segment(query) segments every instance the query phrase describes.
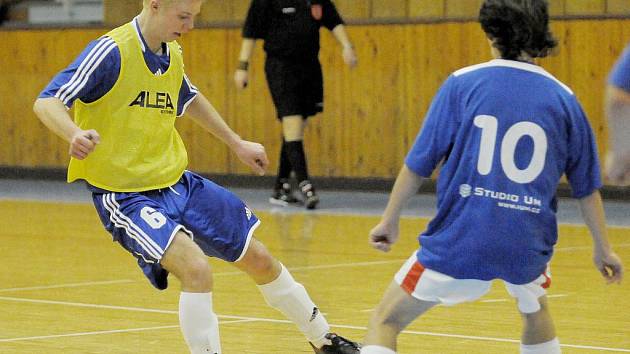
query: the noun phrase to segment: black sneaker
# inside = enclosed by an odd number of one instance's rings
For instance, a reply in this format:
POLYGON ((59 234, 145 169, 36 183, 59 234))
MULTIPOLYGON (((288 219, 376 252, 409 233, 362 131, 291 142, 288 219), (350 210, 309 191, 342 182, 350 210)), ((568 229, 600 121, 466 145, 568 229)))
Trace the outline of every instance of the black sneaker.
POLYGON ((311 344, 312 347, 317 354, 360 354, 360 345, 356 343, 342 337, 334 333, 329 333, 324 336, 332 342, 330 345, 325 345, 321 348, 317 348, 311 344))
POLYGON ((300 202, 293 194, 290 184, 287 182, 282 182, 280 189, 275 189, 273 195, 269 198, 269 202, 274 205, 287 206, 290 204, 295 204, 300 202))
POLYGON ((319 198, 316 194, 314 189, 310 181, 304 180, 299 184, 299 188, 301 192, 303 199, 304 206, 308 209, 315 209, 315 208, 319 202, 319 198))

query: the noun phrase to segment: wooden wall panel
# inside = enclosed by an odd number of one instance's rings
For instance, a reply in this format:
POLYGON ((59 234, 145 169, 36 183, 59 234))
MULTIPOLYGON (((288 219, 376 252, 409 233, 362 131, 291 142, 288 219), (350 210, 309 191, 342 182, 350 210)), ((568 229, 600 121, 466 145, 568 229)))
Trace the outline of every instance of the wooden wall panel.
POLYGON ((558 47, 546 58, 540 60, 540 64, 548 71, 554 75, 558 79, 566 84, 570 85, 573 69, 572 67, 571 56, 580 54, 573 54, 573 50, 568 45, 571 31, 570 30, 571 27, 570 22, 562 22, 557 22, 551 24, 551 29, 555 37, 559 43, 558 47))
MULTIPOLYGON (((272 102, 265 78, 264 65, 264 54, 261 41, 257 41, 255 50, 250 62, 248 86, 243 90, 237 90, 234 84, 233 77, 237 64, 241 41, 240 30, 229 30, 228 39, 231 49, 226 53, 228 57, 226 71, 222 72, 227 76, 225 89, 229 97, 226 113, 228 123, 239 135, 245 139, 263 143, 271 159, 270 173, 274 174, 277 169, 276 159, 281 146, 281 124, 276 118, 276 112, 272 102)), ((249 169, 241 163, 231 154, 230 171, 245 174, 250 173, 249 169)))
POLYGON ((372 18, 405 18, 407 15, 407 0, 372 0, 372 18))
POLYGON ((571 25, 570 31, 565 39, 566 47, 561 49, 567 50, 568 65, 571 69, 568 85, 573 89, 589 117, 597 139, 600 155, 605 156, 606 150, 607 126, 604 116, 604 112, 602 103, 608 72, 630 36, 623 39, 623 27, 596 26, 593 21, 573 21, 571 25), (585 56, 584 53, 593 53, 585 56))
MULTIPOLYGON (((180 43, 184 51, 185 67, 187 75, 191 81, 208 99, 218 111, 222 113, 226 111, 227 101, 226 83, 227 77, 224 73, 227 65, 225 53, 228 51, 227 30, 215 30, 211 31, 194 31, 183 37, 180 43)), ((179 121, 178 128, 188 150, 191 169, 207 171, 211 173, 228 173, 229 163, 228 148, 211 135, 203 132, 201 127, 193 122, 190 118, 183 116, 179 121)))
POLYGON ((570 0, 565 2, 565 10, 567 15, 588 15, 601 14, 605 13, 606 5, 606 0, 581 0, 577 1, 573 0, 570 0))
MULTIPOLYGON (((421 18, 438 18, 476 19, 482 0, 336 0, 335 3, 345 20, 376 20, 386 18, 416 19, 421 18)), ((549 11, 552 16, 579 16, 604 15, 608 14, 617 15, 630 15, 630 1, 626 0, 549 0, 549 11)), ((239 22, 243 21, 250 4, 251 0, 206 0, 201 13, 197 19, 200 24, 219 24, 239 22)), ((142 0, 104 0, 104 12, 105 24, 109 26, 121 24, 134 17, 142 9, 142 0)))
POLYGON ((231 4, 231 16, 228 20, 237 21, 244 21, 251 2, 251 0, 232 0, 228 2, 231 4))
POLYGON ((325 36, 321 46, 327 50, 321 55, 325 78, 325 114, 313 120, 309 134, 315 135, 306 139, 308 149, 320 152, 313 155, 311 165, 314 169, 337 175, 353 177, 390 175, 393 171, 390 164, 376 164, 372 161, 395 161, 401 152, 399 145, 403 132, 405 112, 404 107, 404 43, 391 38, 404 38, 405 26, 376 26, 351 29, 350 36, 354 39, 360 61, 359 68, 348 70, 343 63, 340 48, 331 36, 325 36))
POLYGON ((65 164, 67 160, 67 146, 62 140, 51 134, 32 114, 32 104, 54 74, 72 61, 87 43, 104 32, 103 30, 49 30, 47 31, 28 31, 8 32, 0 31, 0 39, 5 43, 9 43, 8 50, 0 52, 0 61, 3 65, 3 79, 0 85, 0 97, 6 98, 0 110, 0 139, 4 146, 0 155, 0 165, 35 167, 54 167, 65 164))
POLYGON ((201 8, 201 12, 196 20, 200 23, 223 22, 230 20, 232 15, 232 10, 231 1, 217 0, 206 0, 204 4, 201 8))
MULTIPOLYGON (((242 21, 245 17, 248 8, 251 0, 232 0, 228 1, 220 0, 206 0, 196 21, 201 24, 216 23, 223 23, 231 21, 242 21)), ((142 9, 142 0, 104 0, 104 23, 109 26, 119 25, 128 21, 137 15, 142 9)))
POLYGON ((103 4, 104 14, 104 23, 110 26, 119 25, 129 21, 142 10, 142 0, 104 0, 103 4))
POLYGON ((445 17, 450 18, 475 18, 478 16, 479 10, 483 1, 481 0, 446 0, 445 17))
POLYGON ((549 0, 549 12, 551 16, 557 16, 564 15, 565 11, 565 0, 549 0))
POLYGON ((409 17, 414 18, 439 18, 444 16, 444 8, 445 10, 444 0, 408 0, 408 13, 409 17))
POLYGON ((626 0, 608 0, 607 3, 607 10, 606 8, 607 13, 612 14, 626 14, 630 13, 630 1, 626 0))
POLYGON ((334 2, 338 12, 343 16, 344 20, 363 19, 370 18, 371 8, 371 0, 337 0, 334 2))
MULTIPOLYGON (((350 26, 348 30, 359 56, 359 66, 351 71, 343 62, 339 45, 328 31, 323 30, 321 59, 325 77, 325 112, 309 121, 306 137, 312 175, 339 177, 394 177, 417 133, 433 96, 446 77, 455 69, 490 59, 488 45, 478 24, 470 23, 350 26)), ((0 31, 0 40, 13 50, 0 52, 0 60, 5 68, 0 87, 0 97, 8 97, 0 108, 0 140, 4 143, 0 153, 0 165, 22 167, 64 167, 67 161, 67 144, 54 136, 35 118, 31 108, 34 99, 54 74, 68 64, 90 40, 104 33, 106 29, 67 29, 69 30, 0 31)), ((232 80, 240 44, 240 29, 197 29, 182 39, 188 76, 209 99, 226 120, 243 138, 261 142, 266 146, 272 164, 269 173, 275 173, 280 145, 280 126, 266 84, 263 65, 264 55, 259 41, 251 64, 249 88, 236 91, 232 80)), ((551 27, 562 45, 557 54, 542 61, 543 67, 570 86, 580 100, 595 130, 601 156, 606 152, 607 127, 603 114, 602 97, 608 71, 630 39, 629 20, 556 21, 551 27)), ((223 144, 184 118, 178 125, 189 150, 192 169, 206 173, 251 173, 223 144)))

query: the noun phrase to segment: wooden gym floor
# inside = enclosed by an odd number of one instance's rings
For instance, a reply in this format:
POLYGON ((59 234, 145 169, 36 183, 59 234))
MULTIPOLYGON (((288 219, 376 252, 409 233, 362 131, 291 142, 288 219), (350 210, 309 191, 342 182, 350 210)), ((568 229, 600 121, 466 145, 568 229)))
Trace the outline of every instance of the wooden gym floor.
MULTIPOLYGON (((177 310, 179 286, 174 277, 168 290, 160 292, 150 286, 131 257, 120 248, 103 229, 91 205, 81 200, 29 200, 12 198, 7 184, 0 185, 0 353, 187 353, 178 326, 177 310)), ((263 223, 256 234, 305 286, 332 326, 333 331, 358 341, 363 338, 370 313, 398 268, 417 246, 415 236, 426 226, 427 218, 405 217, 401 224, 401 240, 392 252, 384 255, 369 248, 366 241, 368 230, 379 221, 375 213, 358 214, 365 205, 358 201, 349 209, 324 208, 312 214, 296 208, 270 209, 262 202, 268 194, 264 192, 252 205, 263 223), (345 213, 356 208, 357 214, 345 213)), ((549 300, 564 353, 611 353, 630 352, 630 279, 626 278, 622 285, 607 286, 592 265, 590 239, 583 224, 563 224, 560 228, 560 240, 552 263, 553 279, 549 300)), ((521 326, 515 303, 498 282, 489 294, 477 302, 453 307, 437 307, 416 321, 399 338, 399 353, 518 353, 518 340, 521 326)), ((214 303, 219 318, 223 353, 312 353, 302 334, 279 313, 267 306, 252 281, 229 264, 211 260, 215 274, 214 303)), ((608 230, 611 241, 628 269, 630 265, 630 229, 624 217, 608 230)), ((630 216, 630 204, 621 204, 611 214, 630 216)))

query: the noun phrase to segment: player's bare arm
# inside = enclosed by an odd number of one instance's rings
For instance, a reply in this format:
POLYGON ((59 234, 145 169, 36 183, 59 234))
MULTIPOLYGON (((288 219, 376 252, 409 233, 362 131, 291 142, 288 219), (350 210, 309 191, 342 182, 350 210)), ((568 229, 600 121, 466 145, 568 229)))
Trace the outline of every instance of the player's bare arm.
POLYGON ((244 140, 231 129, 212 105, 200 92, 193 100, 187 110, 187 112, 195 122, 202 126, 206 130, 221 140, 233 150, 242 162, 251 167, 254 171, 260 175, 264 175, 267 166, 269 162, 264 148, 261 144, 244 140))
POLYGON ((399 220, 402 209, 410 198, 418 191, 424 180, 425 179, 412 171, 405 165, 402 166, 394 185, 388 203, 381 219, 380 223, 371 230, 369 236, 369 242, 371 246, 384 252, 388 252, 393 244, 398 240, 399 234, 399 220))
POLYGON ((87 157, 95 148, 100 141, 100 135, 94 130, 83 130, 76 125, 68 113, 62 101, 55 97, 40 98, 35 101, 33 109, 40 120, 52 131, 70 144, 69 149, 69 154, 73 157, 81 160, 87 157))
POLYGON ((342 45, 342 55, 345 63, 351 68, 355 67, 358 63, 358 59, 354 50, 354 48, 345 30, 345 26, 340 24, 335 27, 332 32, 337 41, 342 45))
POLYGON ((605 105, 609 126, 610 141, 611 145, 606 162, 606 174, 611 183, 622 185, 630 185, 630 93, 609 84, 606 91, 605 105))
POLYGON ((579 199, 580 210, 582 214, 584 221, 589 229, 594 243, 593 258, 596 267, 609 284, 614 283, 620 283, 623 276, 623 268, 621 260, 615 253, 609 243, 606 231, 604 210, 601 196, 598 190, 590 195, 583 198, 579 199))
POLYGON ((249 62, 253 53, 255 45, 255 39, 249 38, 243 38, 240 52, 238 65, 234 76, 235 84, 238 89, 243 89, 247 87, 248 83, 248 74, 249 62))

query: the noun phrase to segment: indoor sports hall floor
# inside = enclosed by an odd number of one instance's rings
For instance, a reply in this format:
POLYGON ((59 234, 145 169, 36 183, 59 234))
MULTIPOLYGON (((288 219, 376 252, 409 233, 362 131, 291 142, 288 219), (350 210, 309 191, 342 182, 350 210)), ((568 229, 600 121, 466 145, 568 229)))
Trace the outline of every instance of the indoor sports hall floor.
MULTIPOLYGON (((186 353, 186 347, 179 332, 177 315, 178 283, 172 278, 170 288, 162 292, 155 291, 144 278, 131 257, 120 248, 103 229, 90 202, 89 195, 82 186, 55 182, 0 180, 0 353, 186 353)), ((285 208, 271 207, 267 202, 268 190, 235 189, 263 221, 256 234, 305 286, 328 319, 335 332, 358 341, 363 338, 370 313, 398 268, 417 246, 415 238, 434 211, 434 197, 427 195, 414 197, 401 224, 401 240, 392 252, 384 255, 367 247, 367 234, 385 205, 388 195, 381 193, 322 192, 321 208, 313 212, 294 207, 285 208)), ((552 263, 553 279, 549 300, 564 353, 630 353, 630 279, 626 278, 622 285, 607 286, 592 265, 590 237, 582 224, 574 201, 562 200, 560 206, 560 240, 552 263)), ((477 302, 453 307, 437 307, 415 322, 399 337, 400 354, 433 353, 518 353, 518 341, 521 324, 514 302, 498 282, 489 294, 477 302)), ((224 354, 312 353, 308 344, 294 326, 265 304, 252 281, 229 264, 211 260, 215 274, 214 304, 219 317, 224 354)), ((609 237, 616 251, 630 269, 630 202, 606 202, 609 224, 609 237)))

